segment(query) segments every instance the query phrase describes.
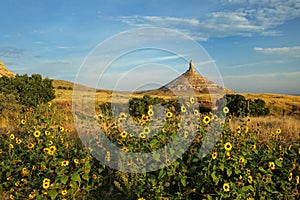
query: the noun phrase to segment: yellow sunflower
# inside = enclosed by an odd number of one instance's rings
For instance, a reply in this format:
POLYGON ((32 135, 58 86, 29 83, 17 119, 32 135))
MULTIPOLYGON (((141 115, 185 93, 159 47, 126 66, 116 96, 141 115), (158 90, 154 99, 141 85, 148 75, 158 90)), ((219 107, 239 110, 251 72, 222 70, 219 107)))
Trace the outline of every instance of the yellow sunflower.
POLYGON ((149 116, 153 116, 154 115, 154 111, 151 109, 149 109, 147 113, 149 116))
POLYGON ((223 110, 223 111, 225 114, 229 113, 229 108, 228 107, 224 107, 223 110))
POLYGON ((214 161, 217 157, 218 153, 217 152, 213 152, 212 157, 212 158, 214 161))
POLYGON ((291 171, 288 177, 288 180, 291 181, 292 181, 293 175, 291 171))
POLYGON ((225 150, 230 151, 232 148, 232 144, 229 142, 225 143, 224 146, 225 150))
POLYGON ((195 101, 194 97, 190 97, 190 103, 193 104, 195 103, 195 101))
POLYGON ((127 132, 126 131, 122 131, 120 134, 120 135, 124 140, 127 136, 127 132))
POLYGON ((69 161, 65 161, 67 160, 61 162, 61 166, 68 166, 69 165, 69 161))
POLYGON ((183 112, 183 113, 187 112, 186 108, 183 104, 181 107, 181 112, 183 112))
POLYGON ((224 183, 223 186, 223 190, 226 192, 230 191, 230 185, 228 183, 224 183))
POLYGON ((276 134, 280 134, 281 133, 281 129, 279 128, 277 129, 276 130, 276 134))
POLYGON ((166 113, 166 117, 169 118, 171 118, 173 116, 172 111, 171 113, 170 111, 166 113))
POLYGON ((35 138, 36 136, 37 138, 41 136, 41 132, 39 130, 36 130, 36 132, 35 130, 33 134, 35 138))
POLYGON ((203 119, 203 121, 205 124, 209 124, 211 119, 210 118, 209 116, 205 116, 203 119))
POLYGON ((268 165, 270 169, 274 170, 275 169, 275 165, 274 162, 269 162, 268 165))
POLYGON ((62 190, 61 193, 63 196, 67 194, 67 190, 62 190))
POLYGON ((248 183, 251 184, 252 184, 253 180, 252 176, 250 176, 252 175, 248 176, 248 183))
POLYGON ((26 124, 26 120, 22 119, 24 120, 21 120, 21 124, 24 125, 26 124))
POLYGON ((15 135, 13 134, 11 134, 10 137, 11 140, 14 140, 15 139, 15 135))

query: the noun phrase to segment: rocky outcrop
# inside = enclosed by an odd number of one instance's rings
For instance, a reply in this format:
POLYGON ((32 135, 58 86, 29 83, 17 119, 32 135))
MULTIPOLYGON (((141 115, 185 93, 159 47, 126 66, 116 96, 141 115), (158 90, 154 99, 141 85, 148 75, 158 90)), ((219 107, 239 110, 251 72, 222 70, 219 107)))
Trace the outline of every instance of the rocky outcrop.
POLYGON ((3 62, 0 62, 0 77, 4 76, 11 77, 15 77, 15 74, 6 68, 3 62))
POLYGON ((232 93, 234 92, 226 88, 222 87, 211 81, 205 77, 202 76, 195 70, 194 65, 192 61, 190 61, 188 70, 180 76, 161 88, 159 88, 159 90, 168 91, 179 92, 183 92, 187 91, 192 90, 196 93, 208 94, 221 93, 232 93))

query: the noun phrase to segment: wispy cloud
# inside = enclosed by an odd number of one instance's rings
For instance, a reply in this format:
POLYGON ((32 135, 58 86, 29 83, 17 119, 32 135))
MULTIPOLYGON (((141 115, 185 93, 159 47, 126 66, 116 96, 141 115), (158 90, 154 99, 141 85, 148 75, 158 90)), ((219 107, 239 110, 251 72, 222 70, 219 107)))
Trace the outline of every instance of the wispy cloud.
POLYGON ((300 58, 300 46, 294 46, 290 47, 285 47, 271 48, 267 48, 255 47, 254 50, 258 52, 260 52, 264 54, 273 55, 285 56, 289 57, 300 58))
POLYGON ((18 48, 11 46, 3 46, 5 47, 0 47, 0 57, 7 58, 18 58, 25 54, 25 49, 18 48))
POLYGON ((240 35, 241 36, 252 36, 257 34, 265 36, 277 36, 282 34, 276 28, 277 26, 282 24, 286 21, 300 16, 300 5, 298 0, 280 1, 282 0, 265 0, 261 1, 253 0, 220 0, 221 4, 228 4, 230 9, 226 10, 211 12, 205 16, 190 18, 158 16, 142 16, 138 15, 130 16, 122 16, 119 20, 124 23, 138 27, 147 27, 152 26, 170 28, 185 32, 190 36, 197 40, 205 41, 211 37, 223 37, 240 35), (234 6, 229 6, 234 3, 234 6))
POLYGON ((283 77, 300 77, 300 71, 296 71, 294 72, 284 72, 266 73, 267 74, 262 73, 254 74, 236 75, 229 75, 222 77, 225 79, 245 79, 260 78, 283 77))

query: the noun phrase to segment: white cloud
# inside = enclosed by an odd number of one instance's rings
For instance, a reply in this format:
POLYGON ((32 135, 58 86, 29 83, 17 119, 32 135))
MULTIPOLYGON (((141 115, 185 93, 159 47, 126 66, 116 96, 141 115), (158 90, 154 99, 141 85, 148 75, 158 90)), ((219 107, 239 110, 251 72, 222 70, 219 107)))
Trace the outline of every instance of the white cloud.
POLYGON ((289 57, 300 58, 300 46, 294 46, 290 47, 285 47, 271 48, 267 48, 255 47, 254 50, 258 52, 260 52, 264 54, 273 55, 285 56, 289 57))
POLYGON ((277 26, 282 24, 288 20, 300 17, 300 0, 294 0, 283 1, 279 0, 264 0, 260 1, 256 0, 220 0, 222 5, 226 5, 227 10, 220 8, 221 11, 216 11, 204 16, 191 18, 156 16, 142 16, 138 15, 132 16, 125 16, 121 17, 121 21, 130 25, 138 27, 150 27, 148 26, 162 27, 174 29, 186 32, 188 35, 197 40, 205 41, 211 37, 223 37, 239 35, 242 36, 251 36, 257 34, 265 36, 277 36, 282 34, 276 29, 277 26))

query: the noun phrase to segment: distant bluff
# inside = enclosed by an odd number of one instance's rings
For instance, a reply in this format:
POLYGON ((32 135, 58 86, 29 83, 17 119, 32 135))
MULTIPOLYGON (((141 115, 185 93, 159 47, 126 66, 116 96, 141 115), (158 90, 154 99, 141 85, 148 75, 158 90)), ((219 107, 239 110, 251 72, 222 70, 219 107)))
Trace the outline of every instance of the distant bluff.
POLYGON ((235 93, 229 89, 218 85, 207 78, 200 75, 195 69, 192 60, 191 60, 189 64, 189 68, 186 72, 166 85, 160 88, 159 89, 159 90, 166 91, 187 91, 192 89, 195 92, 199 94, 205 94, 226 93, 235 93))
POLYGON ((11 77, 15 77, 15 74, 6 68, 5 64, 2 62, 0 62, 0 77, 4 76, 11 77))

